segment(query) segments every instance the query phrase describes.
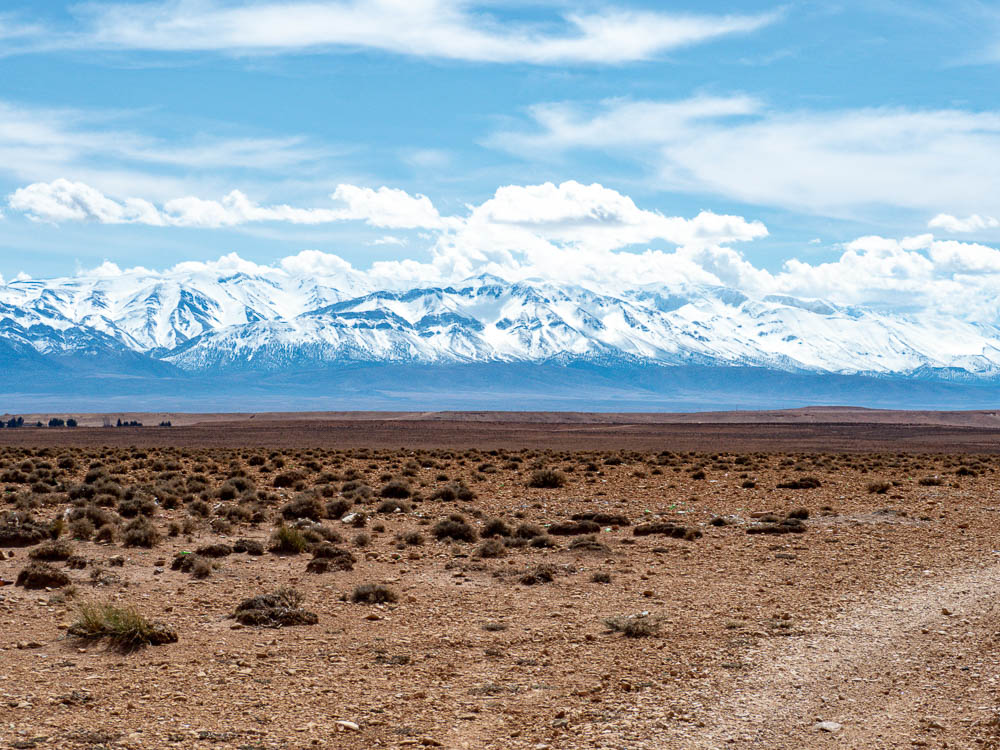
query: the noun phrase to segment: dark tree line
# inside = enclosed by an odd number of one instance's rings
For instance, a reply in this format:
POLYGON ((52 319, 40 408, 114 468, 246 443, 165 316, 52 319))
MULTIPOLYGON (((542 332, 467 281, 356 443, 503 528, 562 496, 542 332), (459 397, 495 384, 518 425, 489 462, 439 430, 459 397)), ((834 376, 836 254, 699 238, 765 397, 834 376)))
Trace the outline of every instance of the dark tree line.
MULTIPOLYGON (((54 417, 48 420, 48 427, 65 427, 74 428, 78 426, 78 422, 73 418, 61 419, 63 418, 54 417)), ((0 428, 13 429, 24 427, 26 423, 23 417, 13 417, 5 421, 0 418, 0 428)), ((39 421, 29 426, 44 427, 43 422, 39 421)))

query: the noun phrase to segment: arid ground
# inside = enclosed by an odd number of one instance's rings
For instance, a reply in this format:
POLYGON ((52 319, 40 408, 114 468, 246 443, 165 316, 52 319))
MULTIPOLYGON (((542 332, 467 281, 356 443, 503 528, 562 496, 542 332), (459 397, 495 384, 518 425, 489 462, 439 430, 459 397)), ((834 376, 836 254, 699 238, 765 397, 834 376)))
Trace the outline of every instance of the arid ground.
POLYGON ((175 427, 0 429, 0 747, 25 748, 716 748, 1000 748, 1000 421, 993 412, 909 414, 852 410, 803 410, 765 415, 318 415, 139 415, 147 425, 170 419, 175 427))

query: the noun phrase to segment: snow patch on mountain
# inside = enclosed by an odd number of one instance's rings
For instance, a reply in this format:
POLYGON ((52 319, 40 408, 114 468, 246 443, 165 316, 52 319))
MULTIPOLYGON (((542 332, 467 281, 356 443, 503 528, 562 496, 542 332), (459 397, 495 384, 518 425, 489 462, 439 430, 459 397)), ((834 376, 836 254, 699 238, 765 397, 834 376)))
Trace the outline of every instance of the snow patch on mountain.
POLYGON ((344 274, 327 278, 286 272, 221 271, 202 265, 180 266, 166 273, 134 271, 46 280, 16 280, 0 285, 0 339, 45 355, 135 353, 194 372, 286 369, 351 362, 449 363, 558 361, 572 359, 682 365, 749 366, 790 371, 851 374, 919 375, 948 371, 976 379, 1000 375, 1000 328, 928 312, 902 314, 779 295, 755 298, 730 287, 659 283, 613 293, 546 281, 509 281, 486 274, 456 284, 392 290, 367 288, 344 274))

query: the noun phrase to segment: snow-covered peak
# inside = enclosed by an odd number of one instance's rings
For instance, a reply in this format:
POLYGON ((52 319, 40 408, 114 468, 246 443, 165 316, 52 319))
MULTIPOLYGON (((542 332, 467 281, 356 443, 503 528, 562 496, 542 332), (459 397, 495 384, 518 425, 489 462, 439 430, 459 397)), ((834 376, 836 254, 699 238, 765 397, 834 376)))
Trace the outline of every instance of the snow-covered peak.
POLYGON ((846 373, 903 374, 950 369, 976 376, 995 376, 1000 370, 1000 332, 997 328, 928 313, 904 315, 777 295, 755 298, 729 287, 649 284, 613 295, 549 281, 525 280, 510 282, 485 274, 448 285, 371 289, 344 276, 336 287, 326 275, 184 264, 168 273, 133 271, 47 280, 13 281, 0 287, 0 335, 47 354, 98 340, 197 372, 223 368, 281 369, 306 363, 329 364, 347 361, 500 362, 555 360, 573 358, 730 366, 756 366, 783 370, 846 373))

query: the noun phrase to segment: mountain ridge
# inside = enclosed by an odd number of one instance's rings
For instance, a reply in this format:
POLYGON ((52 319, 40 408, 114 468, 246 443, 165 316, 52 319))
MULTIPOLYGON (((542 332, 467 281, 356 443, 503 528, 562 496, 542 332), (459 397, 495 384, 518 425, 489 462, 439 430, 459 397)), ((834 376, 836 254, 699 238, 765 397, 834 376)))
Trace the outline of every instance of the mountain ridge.
MULTIPOLYGON (((885 392, 897 392, 902 382, 974 386, 978 398, 1000 381, 1000 327, 925 312, 904 314, 784 295, 755 296, 728 287, 662 283, 621 290, 599 290, 541 280, 505 281, 489 274, 440 285, 410 283, 391 289, 374 289, 349 279, 274 273, 218 273, 201 269, 9 282, 0 286, 0 384, 7 393, 39 387, 25 379, 27 370, 66 394, 82 376, 118 382, 158 383, 153 391, 214 379, 261 394, 277 394, 307 372, 318 382, 335 381, 343 388, 354 371, 412 368, 429 392, 445 392, 434 371, 503 372, 522 397, 552 395, 586 371, 601 372, 637 398, 660 387, 635 386, 638 381, 681 382, 693 389, 684 372, 697 371, 732 390, 735 404, 753 401, 739 391, 754 379, 781 382, 782 374, 799 376, 788 405, 802 405, 808 392, 824 395, 818 379, 856 377, 861 393, 882 378, 885 392)), ((961 403, 953 393, 941 403, 961 403)), ((500 387, 485 377, 482 387, 500 387)), ((719 391, 706 382, 705 393, 719 391)))

